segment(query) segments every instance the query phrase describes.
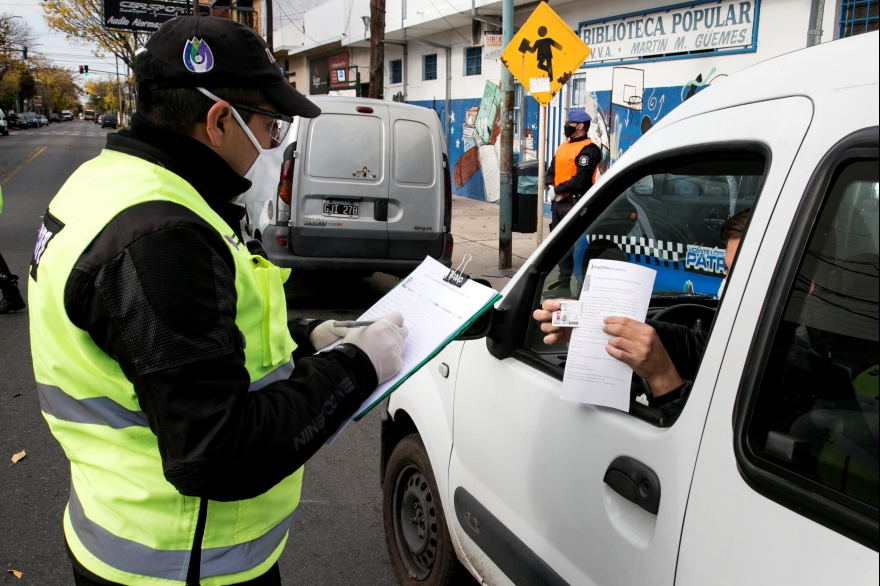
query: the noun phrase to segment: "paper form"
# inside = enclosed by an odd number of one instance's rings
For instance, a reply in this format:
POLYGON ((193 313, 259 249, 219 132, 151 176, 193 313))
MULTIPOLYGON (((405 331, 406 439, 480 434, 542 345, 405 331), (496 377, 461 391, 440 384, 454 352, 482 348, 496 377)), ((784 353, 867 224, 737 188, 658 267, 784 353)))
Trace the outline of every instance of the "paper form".
POLYGON ((627 365, 610 356, 605 349, 612 336, 603 332, 604 318, 610 316, 626 317, 644 323, 649 304, 656 272, 640 265, 610 260, 594 259, 589 262, 580 298, 581 304, 580 326, 573 329, 563 378, 562 398, 571 401, 611 407, 628 412, 630 401, 630 388, 632 369, 627 365))
POLYGON ((443 281, 450 269, 428 256, 421 265, 367 311, 358 320, 373 320, 398 310, 403 315, 404 323, 408 330, 400 371, 388 381, 379 385, 363 403, 356 413, 344 423, 328 443, 332 442, 342 429, 353 420, 359 418, 403 382, 431 357, 438 352, 476 316, 498 299, 498 292, 468 279, 460 288, 443 281))

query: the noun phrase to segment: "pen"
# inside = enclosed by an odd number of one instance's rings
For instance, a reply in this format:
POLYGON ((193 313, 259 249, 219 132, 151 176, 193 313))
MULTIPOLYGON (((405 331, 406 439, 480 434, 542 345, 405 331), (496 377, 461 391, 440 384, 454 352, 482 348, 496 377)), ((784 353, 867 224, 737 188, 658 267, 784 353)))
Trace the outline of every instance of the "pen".
POLYGON ((357 328, 362 327, 366 327, 376 322, 372 321, 335 321, 332 326, 334 327, 357 328))

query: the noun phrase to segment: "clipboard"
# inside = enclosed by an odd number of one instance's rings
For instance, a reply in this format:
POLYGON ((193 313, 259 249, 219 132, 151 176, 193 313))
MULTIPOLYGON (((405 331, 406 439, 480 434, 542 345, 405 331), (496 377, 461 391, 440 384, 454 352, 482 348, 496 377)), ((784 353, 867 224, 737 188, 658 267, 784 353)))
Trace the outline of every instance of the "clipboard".
POLYGON ((428 256, 420 265, 358 319, 363 320, 375 319, 398 310, 404 315, 404 322, 409 331, 403 356, 403 365, 399 373, 377 387, 355 412, 326 443, 331 443, 352 420, 359 420, 407 380, 500 300, 502 296, 495 290, 467 278, 463 271, 467 263, 467 258, 453 271, 428 256))

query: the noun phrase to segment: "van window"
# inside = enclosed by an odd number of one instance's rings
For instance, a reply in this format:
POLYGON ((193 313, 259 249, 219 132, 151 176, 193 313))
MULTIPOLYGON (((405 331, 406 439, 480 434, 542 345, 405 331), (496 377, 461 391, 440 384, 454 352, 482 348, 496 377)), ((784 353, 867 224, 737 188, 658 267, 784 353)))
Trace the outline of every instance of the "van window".
POLYGON ((381 181, 383 173, 384 137, 382 120, 376 116, 336 114, 324 114, 312 121, 309 131, 308 174, 313 177, 363 181, 381 181))
POLYGON ((786 474, 810 490, 864 513, 863 505, 871 506, 875 520, 878 506, 878 392, 880 388, 878 300, 878 160, 846 163, 837 173, 806 249, 776 332, 747 431, 748 447, 759 461, 773 465, 775 473, 786 474))
POLYGON ((419 122, 408 120, 397 120, 394 124, 394 139, 393 143, 394 159, 394 168, 393 173, 395 181, 402 183, 424 184, 425 185, 433 183, 434 179, 434 160, 433 145, 430 133, 427 126, 419 122))
MULTIPOLYGON (((667 348, 682 379, 689 382, 695 379, 717 305, 719 288, 727 273, 724 261, 726 245, 720 237, 720 226, 729 218, 754 206, 765 173, 766 159, 759 155, 719 157, 655 167, 615 196, 597 195, 604 208, 592 222, 576 219, 564 227, 578 235, 573 245, 559 257, 555 265, 544 277, 534 305, 553 298, 578 299, 589 261, 600 256, 643 265, 657 271, 647 319, 660 314, 659 321, 670 323, 672 327, 653 326, 665 345, 664 335, 671 335, 670 344, 699 349, 686 356, 677 356, 667 348), (687 343, 676 342, 677 328, 682 326, 689 330, 687 343), (679 306, 677 311, 667 310, 679 306)), ((567 360, 568 344, 545 345, 538 323, 532 319, 525 350, 561 374, 567 360)), ((645 390, 634 378, 633 399, 646 405, 645 390)), ((668 416, 662 424, 658 414, 656 424, 668 425, 673 419, 668 416)))

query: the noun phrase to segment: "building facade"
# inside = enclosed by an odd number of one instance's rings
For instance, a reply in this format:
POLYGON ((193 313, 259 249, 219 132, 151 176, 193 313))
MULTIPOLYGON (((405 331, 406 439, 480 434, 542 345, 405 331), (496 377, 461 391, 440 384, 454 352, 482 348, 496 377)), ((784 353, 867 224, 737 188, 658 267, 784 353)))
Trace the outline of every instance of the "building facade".
MULTIPOLYGON (((604 166, 610 165, 666 114, 707 86, 760 61, 806 47, 878 28, 877 0, 699 0, 679 5, 668 0, 578 1, 553 0, 550 7, 591 47, 592 53, 549 106, 547 136, 537 137, 539 106, 517 85, 514 150, 519 161, 536 158, 538 139, 547 141, 548 158, 563 139, 562 127, 567 109, 584 107, 593 118, 592 139, 602 147, 604 166)), ((453 193, 472 198, 497 202, 499 195, 499 152, 498 127, 501 69, 500 2, 441 0, 386 0, 384 99, 401 101, 434 109, 446 127, 450 159, 453 166, 453 193)), ((365 96, 369 81, 369 0, 329 0, 275 33, 276 56, 300 91, 308 95, 336 93, 365 96)), ((535 3, 515 1, 515 26, 521 26, 535 8, 535 3)))

